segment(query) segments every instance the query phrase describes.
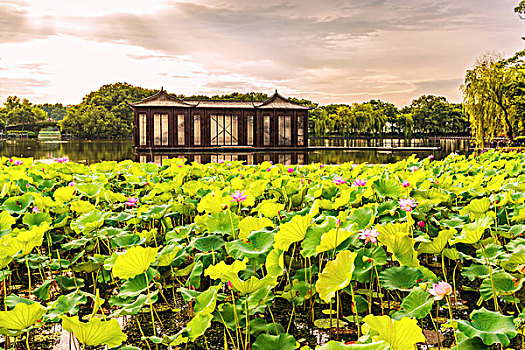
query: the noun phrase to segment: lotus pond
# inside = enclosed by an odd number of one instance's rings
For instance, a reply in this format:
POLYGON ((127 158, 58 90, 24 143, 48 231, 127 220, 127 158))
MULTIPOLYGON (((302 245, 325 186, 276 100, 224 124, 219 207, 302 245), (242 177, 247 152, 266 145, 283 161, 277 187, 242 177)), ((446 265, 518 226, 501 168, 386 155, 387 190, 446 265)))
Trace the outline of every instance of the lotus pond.
POLYGON ((439 348, 482 349, 523 348, 525 320, 523 284, 525 260, 525 154, 489 152, 475 157, 452 155, 443 160, 409 158, 386 166, 359 164, 287 166, 267 162, 249 167, 237 162, 185 164, 183 159, 166 159, 161 167, 152 163, 102 162, 88 166, 57 158, 55 162, 37 162, 30 159, 1 159, 0 188, 0 345, 5 349, 54 349, 58 331, 66 334, 66 348, 76 349, 342 349, 399 350, 439 348))

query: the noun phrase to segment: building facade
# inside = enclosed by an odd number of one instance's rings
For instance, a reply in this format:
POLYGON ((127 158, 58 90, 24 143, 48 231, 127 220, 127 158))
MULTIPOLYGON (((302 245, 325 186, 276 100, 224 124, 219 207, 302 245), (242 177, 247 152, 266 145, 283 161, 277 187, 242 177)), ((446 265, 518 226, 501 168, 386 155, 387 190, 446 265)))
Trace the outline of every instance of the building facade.
POLYGON ((276 149, 284 148, 289 149, 306 148, 308 144, 308 112, 310 108, 288 100, 276 92, 273 96, 263 102, 208 100, 183 100, 173 97, 161 88, 159 92, 138 102, 129 104, 134 112, 134 146, 137 151, 160 151, 188 149, 241 149, 245 148, 276 149))

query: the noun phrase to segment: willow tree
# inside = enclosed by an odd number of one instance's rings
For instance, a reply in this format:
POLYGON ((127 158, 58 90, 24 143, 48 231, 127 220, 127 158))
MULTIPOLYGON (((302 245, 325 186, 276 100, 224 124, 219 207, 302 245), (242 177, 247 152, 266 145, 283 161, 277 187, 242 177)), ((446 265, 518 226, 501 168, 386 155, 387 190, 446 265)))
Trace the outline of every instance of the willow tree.
POLYGON ((463 107, 466 114, 468 115, 472 128, 473 135, 477 146, 481 148, 486 140, 490 142, 495 136, 505 135, 511 143, 514 138, 514 134, 513 127, 515 118, 513 108, 511 96, 509 87, 515 79, 515 71, 507 69, 504 65, 500 64, 499 57, 493 54, 487 54, 478 59, 473 69, 467 71, 464 84, 460 87, 463 93, 463 107))

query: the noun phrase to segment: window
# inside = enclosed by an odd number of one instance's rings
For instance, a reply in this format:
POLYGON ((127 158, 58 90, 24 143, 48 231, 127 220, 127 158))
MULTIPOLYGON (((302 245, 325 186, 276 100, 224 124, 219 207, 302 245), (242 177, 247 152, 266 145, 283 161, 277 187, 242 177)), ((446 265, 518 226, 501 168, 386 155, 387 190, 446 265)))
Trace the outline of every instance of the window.
POLYGON ((305 135, 304 131, 305 127, 305 120, 304 116, 298 116, 297 119, 297 145, 300 146, 305 146, 305 135))
POLYGON ((246 144, 251 146, 255 143, 253 141, 254 125, 254 116, 252 115, 248 115, 247 118, 247 142, 246 144))
POLYGON ((279 128, 279 145, 289 146, 292 144, 291 141, 291 116, 278 116, 279 128))
POLYGON ((184 145, 185 143, 185 117, 183 114, 179 114, 177 117, 177 144, 180 145, 184 145))
POLYGON ((138 133, 139 141, 139 145, 141 146, 145 146, 146 144, 147 130, 146 126, 147 121, 147 117, 145 113, 141 113, 140 115, 139 113, 139 122, 138 120, 139 128, 138 133))
POLYGON ((270 117, 269 115, 265 115, 264 117, 263 115, 263 145, 267 146, 270 145, 271 140, 270 135, 270 117))
POLYGON ((210 115, 211 133, 211 145, 216 145, 220 146, 227 145, 238 145, 238 116, 234 115, 210 115))
POLYGON ((168 114, 154 114, 154 145, 168 145, 168 114))
POLYGON ((201 120, 200 115, 194 115, 194 145, 201 145, 201 120))

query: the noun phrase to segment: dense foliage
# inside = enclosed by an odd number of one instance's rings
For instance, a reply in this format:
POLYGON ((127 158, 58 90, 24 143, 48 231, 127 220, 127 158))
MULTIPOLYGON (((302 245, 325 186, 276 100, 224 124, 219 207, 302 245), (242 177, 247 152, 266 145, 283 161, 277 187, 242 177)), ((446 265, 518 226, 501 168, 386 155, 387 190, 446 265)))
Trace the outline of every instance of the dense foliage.
POLYGON ((33 125, 38 122, 46 120, 46 112, 37 106, 33 105, 26 99, 21 100, 15 96, 9 96, 4 104, 4 108, 0 108, 0 125, 4 128, 11 125, 16 125, 21 126, 22 129, 27 126, 33 125))
POLYGON ((393 104, 377 100, 349 105, 341 104, 319 107, 313 110, 311 116, 311 133, 318 136, 326 136, 330 135, 343 136, 368 135, 379 137, 388 134, 409 138, 414 134, 420 136, 457 134, 468 135, 469 131, 469 124, 463 112, 460 104, 449 103, 444 97, 429 95, 424 95, 412 101, 410 105, 399 109, 393 104))
POLYGON ((35 336, 57 322, 87 348, 100 345, 115 347, 127 342, 143 349, 169 345, 173 348, 284 349, 308 348, 335 349, 414 349, 415 344, 426 342, 440 348, 460 344, 453 349, 492 349, 519 346, 525 325, 523 282, 525 282, 525 154, 493 152, 467 158, 453 154, 442 161, 409 159, 389 165, 360 164, 285 166, 266 162, 256 166, 244 166, 237 162, 187 165, 182 159, 165 160, 163 167, 152 163, 102 162, 89 166, 72 163, 63 158, 48 162, 3 158, 0 176, 0 265, 1 295, 0 334, 9 335, 10 344, 2 344, 7 350, 16 339, 33 348, 39 344, 35 336), (123 330, 116 319, 129 315, 123 330))
POLYGON ((86 96, 80 104, 69 107, 66 115, 62 121, 62 131, 79 137, 88 138, 125 138, 131 136, 133 128, 133 112, 127 103, 140 100, 154 93, 154 91, 132 86, 124 83, 117 83, 103 86, 97 91, 92 92, 86 96))

